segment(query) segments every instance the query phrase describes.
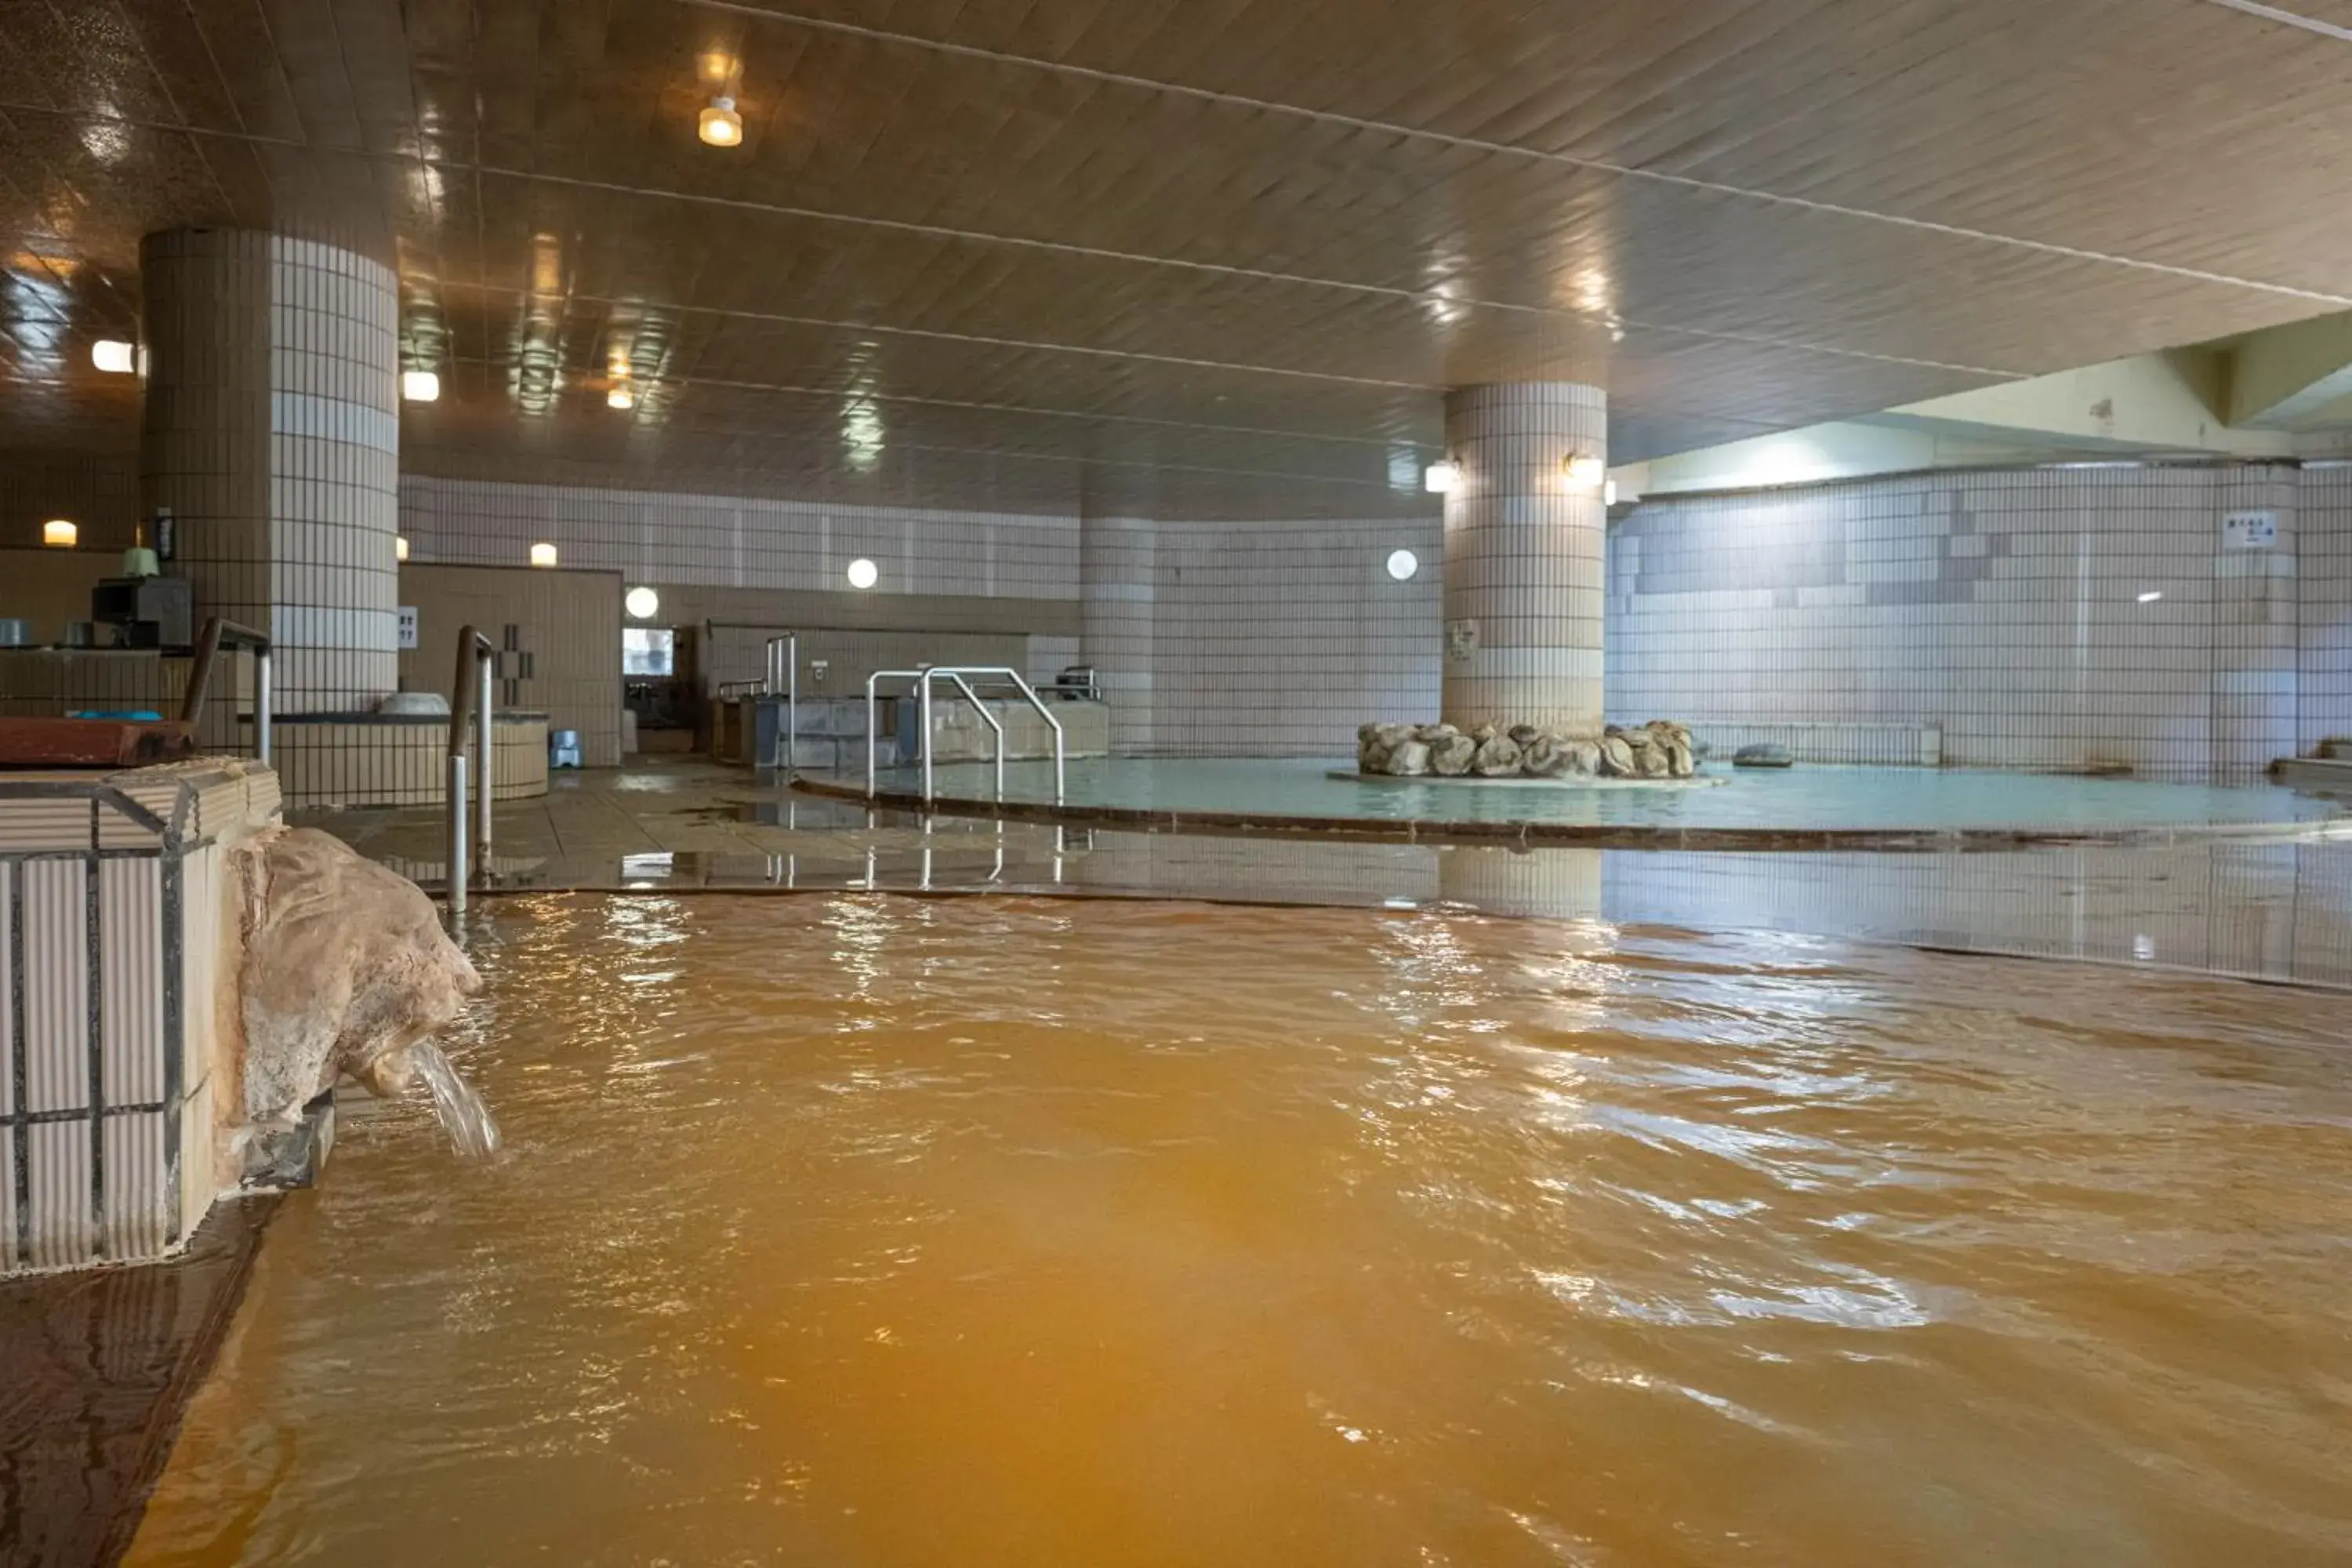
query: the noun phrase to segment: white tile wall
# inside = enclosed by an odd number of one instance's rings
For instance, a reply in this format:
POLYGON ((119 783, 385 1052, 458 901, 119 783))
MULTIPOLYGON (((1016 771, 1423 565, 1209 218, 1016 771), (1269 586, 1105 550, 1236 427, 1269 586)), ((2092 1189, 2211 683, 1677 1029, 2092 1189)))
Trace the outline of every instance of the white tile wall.
POLYGON ((2352 523, 2352 490, 2344 475, 2258 467, 2061 468, 1907 476, 1647 502, 1611 530, 1607 696, 1611 719, 1940 724, 1947 764, 2064 769, 2117 763, 2153 775, 2246 777, 2343 717, 2343 638, 2298 622, 2340 623, 2346 531, 2352 523), (2279 512, 2279 542, 2268 552, 2221 549, 2221 514, 2257 506, 2279 512), (2297 578, 2305 553, 2325 565, 2311 583, 2297 578))
POLYGON ((1078 523, 1072 517, 804 503, 757 498, 497 483, 405 475, 400 485, 401 530, 415 561, 525 566, 532 542, 553 542, 562 566, 619 571, 628 581, 797 591, 842 591, 850 562, 870 558, 881 572, 877 593, 1074 600, 1078 595, 1078 523))
POLYGON ((1160 523, 1156 530, 1151 684, 1153 753, 1169 755, 1345 756, 1353 753, 1357 726, 1370 721, 1432 721, 1439 703, 1443 579, 1441 523, 1433 517, 1412 522, 1255 522, 1238 525, 1160 523), (1402 546, 1420 556, 1420 574, 1405 583, 1391 579, 1384 565, 1390 553, 1402 546))

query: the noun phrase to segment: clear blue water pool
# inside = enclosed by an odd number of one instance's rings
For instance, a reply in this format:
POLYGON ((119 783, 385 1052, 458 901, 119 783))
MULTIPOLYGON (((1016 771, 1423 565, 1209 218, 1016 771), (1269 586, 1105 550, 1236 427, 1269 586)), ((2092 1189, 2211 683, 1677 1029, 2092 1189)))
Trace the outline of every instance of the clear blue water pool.
MULTIPOLYGON (((1883 829, 2141 828, 2350 820, 2342 805, 2269 785, 2236 787, 2009 772, 1805 765, 1784 771, 1709 770, 1727 779, 1719 788, 1601 788, 1500 781, 1464 784, 1339 779, 1329 774, 1352 766, 1350 760, 1091 759, 1068 763, 1066 804, 1171 812, 1244 812, 1308 817, 1698 828, 1883 829)), ((993 770, 984 763, 939 765, 936 790, 940 798, 991 799, 993 770)), ((1006 768, 1006 796, 1026 802, 1051 802, 1054 780, 1050 763, 1012 763, 1006 768)), ((919 771, 900 768, 882 775, 888 791, 920 790, 919 771)))

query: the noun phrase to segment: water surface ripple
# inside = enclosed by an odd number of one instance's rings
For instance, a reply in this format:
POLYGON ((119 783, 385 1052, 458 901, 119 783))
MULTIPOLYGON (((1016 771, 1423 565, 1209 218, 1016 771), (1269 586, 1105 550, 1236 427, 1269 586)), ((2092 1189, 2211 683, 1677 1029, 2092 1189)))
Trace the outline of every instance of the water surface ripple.
POLYGON ((472 1033, 446 1042, 499 1115, 508 1147, 488 1165, 458 1163, 416 1103, 349 1118, 325 1184, 279 1218, 220 1369, 198 1398, 131 1563, 1198 1565, 2342 1564, 2352 1549, 2352 1079, 2340 998, 2173 977, 1771 939, 1402 912, 844 897, 790 900, 550 898, 499 905, 478 959, 488 986, 472 1033))

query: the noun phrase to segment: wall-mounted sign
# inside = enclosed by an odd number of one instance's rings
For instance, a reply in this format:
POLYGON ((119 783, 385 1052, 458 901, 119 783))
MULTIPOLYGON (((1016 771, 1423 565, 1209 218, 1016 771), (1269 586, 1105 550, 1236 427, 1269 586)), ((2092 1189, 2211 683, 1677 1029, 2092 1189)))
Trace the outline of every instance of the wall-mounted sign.
POLYGON ((1445 628, 1447 653, 1454 660, 1468 660, 1477 652, 1480 645, 1480 626, 1476 619, 1460 619, 1448 622, 1445 628))
POLYGON ((397 648, 401 650, 413 650, 418 647, 418 612, 416 606, 404 605, 397 608, 397 648))
POLYGON ((2278 521, 2277 512, 2271 510, 2248 510, 2225 513, 2222 520, 2222 548, 2236 550, 2273 548, 2276 544, 2278 521))

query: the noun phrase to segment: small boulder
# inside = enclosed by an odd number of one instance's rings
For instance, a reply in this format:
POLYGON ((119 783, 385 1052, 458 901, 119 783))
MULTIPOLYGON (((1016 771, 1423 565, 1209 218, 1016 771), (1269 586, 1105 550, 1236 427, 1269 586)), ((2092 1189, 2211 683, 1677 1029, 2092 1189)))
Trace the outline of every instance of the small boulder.
POLYGON ((1522 753, 1518 745, 1506 735, 1496 734, 1479 743, 1473 760, 1473 771, 1481 777, 1515 777, 1521 772, 1522 753))
POLYGON ((1599 745, 1598 771, 1601 775, 1617 777, 1631 776, 1636 772, 1633 749, 1622 733, 1610 733, 1599 745))
POLYGON ((1590 777, 1600 771, 1602 749, 1599 743, 1588 741, 1572 741, 1563 743, 1568 761, 1567 773, 1590 777))
POLYGON ((1478 742, 1468 736, 1457 732, 1429 746, 1429 768, 1436 775, 1458 777, 1469 773, 1478 751, 1478 742))
POLYGON ((1775 743, 1758 743, 1740 747, 1734 752, 1733 763, 1736 767, 1785 769, 1793 765, 1794 758, 1788 747, 1775 743))
POLYGON ((1392 776, 1421 776, 1426 774, 1430 768, 1431 748, 1419 741, 1408 739, 1400 743, 1387 755, 1384 772, 1392 776))
POLYGON ((1677 740, 1668 749, 1670 776, 1677 778, 1689 778, 1696 774, 1696 762, 1691 747, 1686 741, 1677 740))
POLYGON ((1570 758, 1565 745, 1558 737, 1538 731, 1522 747, 1522 769, 1526 775, 1541 778, 1558 777, 1568 770, 1570 758))

